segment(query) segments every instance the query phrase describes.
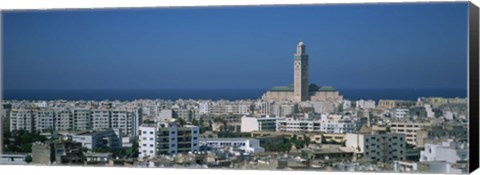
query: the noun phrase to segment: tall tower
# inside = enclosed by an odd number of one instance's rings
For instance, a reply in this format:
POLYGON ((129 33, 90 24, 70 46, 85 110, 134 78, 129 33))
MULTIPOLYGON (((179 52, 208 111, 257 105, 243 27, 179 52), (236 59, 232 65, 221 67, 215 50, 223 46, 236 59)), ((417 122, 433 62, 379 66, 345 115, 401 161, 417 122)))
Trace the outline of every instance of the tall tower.
POLYGON ((308 56, 306 53, 306 49, 304 44, 301 40, 297 46, 297 51, 295 55, 294 56, 294 100, 298 102, 303 101, 309 100, 310 94, 309 96, 309 92, 308 85, 309 87, 308 76, 308 56))

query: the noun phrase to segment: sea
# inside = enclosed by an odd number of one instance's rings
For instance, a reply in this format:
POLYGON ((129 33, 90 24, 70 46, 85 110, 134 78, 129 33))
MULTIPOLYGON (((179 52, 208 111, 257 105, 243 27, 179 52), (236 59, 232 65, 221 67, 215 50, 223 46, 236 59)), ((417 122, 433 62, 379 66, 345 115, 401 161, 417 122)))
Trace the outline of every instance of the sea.
MULTIPOLYGON (((137 90, 3 90, 4 100, 92 100, 113 100, 130 101, 138 99, 155 99, 176 100, 181 99, 208 100, 231 100, 254 99, 258 99, 269 89, 160 89, 152 90, 139 89, 137 90)), ((338 89, 340 93, 345 99, 354 100, 364 99, 365 100, 371 99, 377 101, 381 99, 416 100, 420 97, 437 97, 454 98, 456 97, 463 98, 467 97, 467 89, 338 89)))

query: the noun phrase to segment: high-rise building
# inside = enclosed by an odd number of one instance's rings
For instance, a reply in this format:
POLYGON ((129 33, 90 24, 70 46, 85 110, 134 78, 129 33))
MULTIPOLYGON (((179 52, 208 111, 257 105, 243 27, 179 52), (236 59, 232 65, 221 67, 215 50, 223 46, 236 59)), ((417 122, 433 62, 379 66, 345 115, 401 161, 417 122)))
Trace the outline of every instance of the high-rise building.
POLYGON ((304 43, 303 42, 299 42, 297 46, 297 51, 294 57, 294 100, 298 102, 301 101, 305 101, 310 99, 309 93, 308 70, 308 56, 306 53, 306 48, 304 43))
POLYGON ((309 77, 308 72, 309 60, 305 45, 302 41, 297 44, 297 49, 294 55, 294 83, 287 86, 276 86, 271 89, 265 93, 262 97, 263 100, 274 101, 292 101, 296 102, 307 101, 318 101, 341 102, 343 98, 336 89, 330 86, 324 86, 320 87, 314 84, 309 84, 309 77))

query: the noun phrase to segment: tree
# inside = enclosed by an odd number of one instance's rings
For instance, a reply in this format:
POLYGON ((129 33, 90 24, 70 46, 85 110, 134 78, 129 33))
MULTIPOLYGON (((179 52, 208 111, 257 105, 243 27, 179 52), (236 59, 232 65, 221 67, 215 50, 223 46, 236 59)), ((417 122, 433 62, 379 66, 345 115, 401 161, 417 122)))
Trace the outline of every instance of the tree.
POLYGON ((181 126, 182 124, 182 126, 186 124, 186 121, 182 118, 178 118, 178 122, 179 122, 181 126))
POLYGON ((30 163, 33 161, 33 160, 31 155, 27 155, 24 160, 25 162, 30 163))

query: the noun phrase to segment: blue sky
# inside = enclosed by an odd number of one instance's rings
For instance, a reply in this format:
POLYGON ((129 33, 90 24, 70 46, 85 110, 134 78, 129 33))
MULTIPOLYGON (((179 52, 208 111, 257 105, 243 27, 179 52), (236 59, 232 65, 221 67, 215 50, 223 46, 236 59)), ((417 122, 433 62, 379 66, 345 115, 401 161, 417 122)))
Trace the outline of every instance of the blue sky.
POLYGON ((310 82, 322 85, 330 85, 340 88, 467 88, 467 2, 454 3, 398 4, 287 6, 214 7, 135 9, 6 12, 3 16, 4 46, 4 89, 140 89, 205 88, 269 88, 276 85, 287 85, 293 82, 293 56, 297 42, 302 40, 306 43, 310 64, 310 82))

